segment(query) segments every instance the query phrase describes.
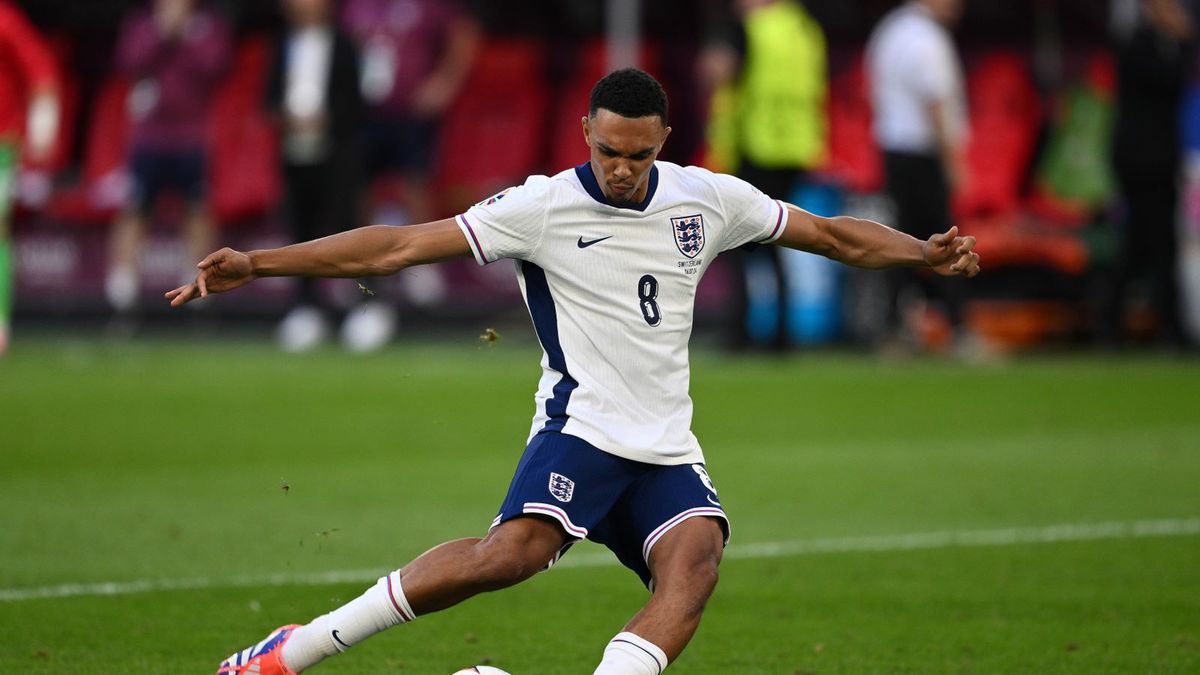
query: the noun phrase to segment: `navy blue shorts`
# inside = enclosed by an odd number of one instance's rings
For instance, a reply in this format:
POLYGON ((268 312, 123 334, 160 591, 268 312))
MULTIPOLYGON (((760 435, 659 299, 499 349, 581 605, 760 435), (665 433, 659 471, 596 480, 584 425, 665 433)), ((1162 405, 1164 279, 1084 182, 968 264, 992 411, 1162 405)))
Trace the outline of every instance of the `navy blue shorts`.
POLYGON ((396 116, 385 119, 369 119, 366 125, 367 149, 367 170, 372 177, 393 172, 427 174, 431 171, 439 124, 435 120, 410 116, 396 116))
POLYGON ((208 162, 206 153, 201 149, 166 150, 134 148, 130 160, 130 170, 133 181, 133 191, 132 200, 140 212, 147 213, 152 209, 155 200, 160 193, 167 189, 178 190, 191 206, 202 203, 206 196, 208 162))
POLYGON ((521 515, 539 515, 557 520, 570 538, 556 557, 555 562, 577 541, 585 538, 607 547, 649 587, 652 578, 648 563, 651 548, 670 529, 691 517, 706 516, 718 518, 728 543, 729 523, 712 482, 702 463, 665 466, 637 462, 605 453, 580 438, 553 431, 545 431, 535 436, 525 450, 500 510, 491 527, 521 515))

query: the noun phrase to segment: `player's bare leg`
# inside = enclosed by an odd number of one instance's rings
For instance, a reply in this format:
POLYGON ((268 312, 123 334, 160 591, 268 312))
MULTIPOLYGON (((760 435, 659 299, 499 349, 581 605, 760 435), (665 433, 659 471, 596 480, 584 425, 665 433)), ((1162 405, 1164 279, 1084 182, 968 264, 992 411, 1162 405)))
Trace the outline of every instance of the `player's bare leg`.
POLYGON ((719 565, 723 551, 724 533, 716 520, 708 517, 696 517, 683 522, 664 535, 651 550, 649 563, 653 580, 653 594, 649 602, 624 626, 624 631, 610 642, 596 675, 638 675, 642 673, 658 674, 682 652, 698 628, 704 608, 717 583, 719 565))
POLYGON ((557 522, 533 516, 522 516, 502 523, 482 538, 467 538, 444 543, 426 552, 399 570, 389 574, 355 600, 296 629, 279 646, 282 663, 287 669, 280 672, 302 671, 327 657, 340 652, 376 633, 420 615, 445 609, 480 593, 501 589, 519 583, 546 567, 566 541, 566 533, 557 522))
POLYGON ((399 571, 408 600, 416 613, 424 614, 448 608, 479 593, 502 589, 523 581, 545 568, 566 542, 566 535, 558 522, 535 516, 525 516, 506 521, 482 538, 466 538, 445 543, 422 554, 399 571))
POLYGON ((654 591, 650 601, 624 628, 660 645, 672 661, 681 653, 697 629, 704 609, 718 581, 718 569, 724 549, 724 534, 716 519, 699 517, 684 521, 662 537, 652 549, 649 562, 654 582, 654 591))

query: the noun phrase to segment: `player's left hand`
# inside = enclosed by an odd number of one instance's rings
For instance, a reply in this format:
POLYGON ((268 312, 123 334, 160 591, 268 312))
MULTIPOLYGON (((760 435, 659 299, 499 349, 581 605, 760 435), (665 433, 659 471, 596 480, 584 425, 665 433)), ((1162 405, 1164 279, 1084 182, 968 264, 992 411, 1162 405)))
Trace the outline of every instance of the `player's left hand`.
POLYGON ((972 250, 977 242, 974 236, 958 236, 958 226, 953 226, 947 232, 931 236, 923 245, 923 254, 926 264, 939 274, 946 276, 958 276, 973 277, 980 272, 980 256, 972 250))
POLYGON ((252 261, 247 254, 230 248, 223 248, 204 258, 197 266, 199 271, 195 280, 165 293, 165 297, 172 307, 178 307, 194 299, 205 298, 210 294, 228 291, 248 283, 256 278, 252 261))

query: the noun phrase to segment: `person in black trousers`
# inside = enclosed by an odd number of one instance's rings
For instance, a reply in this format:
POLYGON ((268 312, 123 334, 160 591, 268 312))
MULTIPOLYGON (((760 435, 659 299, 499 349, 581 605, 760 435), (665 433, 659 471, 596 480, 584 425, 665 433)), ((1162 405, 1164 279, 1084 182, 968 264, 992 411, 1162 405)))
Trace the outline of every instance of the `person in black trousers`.
POLYGON ((1148 282, 1150 307, 1158 317, 1157 342, 1168 349, 1188 347, 1180 311, 1177 217, 1181 146, 1178 117, 1185 88, 1195 68, 1195 25, 1193 16, 1180 0, 1128 0, 1128 24, 1118 27, 1116 49, 1118 73, 1117 111, 1113 142, 1114 169, 1127 211, 1120 233, 1121 252, 1109 306, 1101 327, 1100 338, 1103 345, 1116 346, 1122 342, 1128 289, 1137 278, 1148 282))
MULTIPOLYGON (((359 56, 354 42, 337 27, 333 0, 282 0, 287 24, 277 43, 267 86, 267 106, 275 115, 280 128, 282 170, 285 182, 287 219, 295 241, 304 241, 356 227, 360 219, 364 148, 361 133, 364 106, 359 86, 359 56)), ((327 316, 315 279, 300 279, 299 303, 280 326, 279 341, 287 351, 301 351, 317 346, 327 334, 327 316)))

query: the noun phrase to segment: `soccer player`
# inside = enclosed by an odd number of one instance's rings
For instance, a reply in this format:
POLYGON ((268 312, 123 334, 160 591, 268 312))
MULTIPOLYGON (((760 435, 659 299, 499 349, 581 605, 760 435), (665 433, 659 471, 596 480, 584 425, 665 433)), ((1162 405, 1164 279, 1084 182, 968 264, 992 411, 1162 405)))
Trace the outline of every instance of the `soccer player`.
POLYGON ((372 226, 282 248, 244 253, 225 248, 201 260, 196 280, 165 294, 173 306, 241 286, 261 276, 297 275, 343 277, 392 274, 407 267, 471 255, 482 265, 511 257, 544 355, 534 417, 527 447, 487 536, 446 542, 382 578, 359 597, 306 625, 282 626, 260 642, 225 659, 217 673, 298 673, 382 630, 452 606, 479 593, 509 587, 552 565, 575 542, 585 538, 607 545, 652 591, 649 601, 606 646, 597 675, 660 674, 690 642, 715 583, 730 526, 691 425, 688 353, 695 293, 701 277, 719 252, 750 244, 779 244, 863 267, 924 266, 946 275, 974 276, 980 269, 974 239, 950 230, 923 242, 877 223, 846 217, 822 218, 766 196, 737 178, 655 160, 670 132, 666 94, 658 83, 641 70, 624 68, 596 83, 582 127, 591 161, 551 177, 535 176, 449 219, 409 227, 372 226))

